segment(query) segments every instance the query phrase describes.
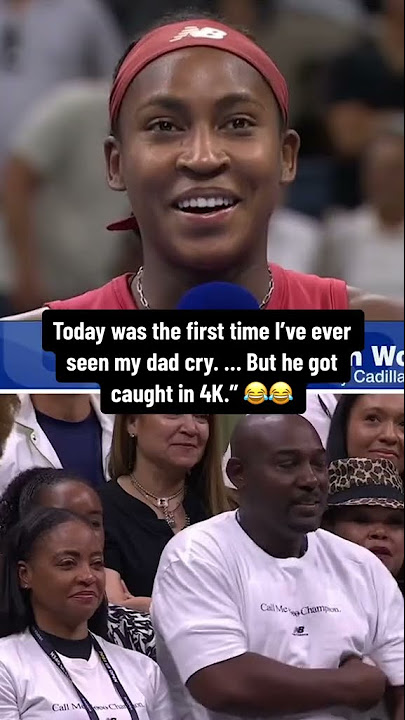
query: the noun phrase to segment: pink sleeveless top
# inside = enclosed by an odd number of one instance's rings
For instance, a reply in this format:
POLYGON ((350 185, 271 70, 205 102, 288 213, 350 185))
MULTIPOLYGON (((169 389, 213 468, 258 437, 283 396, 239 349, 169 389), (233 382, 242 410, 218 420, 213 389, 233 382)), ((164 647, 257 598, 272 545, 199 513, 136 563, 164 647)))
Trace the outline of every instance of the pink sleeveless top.
MULTIPOLYGON (((348 294, 346 282, 338 279, 324 278, 313 275, 304 274, 283 268, 274 264, 270 264, 274 280, 274 290, 269 303, 266 308, 272 310, 343 310, 348 309, 348 294)), ((85 293, 70 299, 50 302, 46 304, 50 309, 107 310, 113 309, 120 310, 138 310, 131 292, 131 284, 134 274, 128 273, 114 279, 102 287, 85 293)))

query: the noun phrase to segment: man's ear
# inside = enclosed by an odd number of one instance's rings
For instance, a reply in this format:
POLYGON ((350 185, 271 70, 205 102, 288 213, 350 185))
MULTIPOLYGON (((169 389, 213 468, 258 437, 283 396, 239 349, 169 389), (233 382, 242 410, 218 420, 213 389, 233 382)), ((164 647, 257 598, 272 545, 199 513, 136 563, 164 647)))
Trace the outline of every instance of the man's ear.
POLYGON ((242 462, 237 457, 231 457, 228 461, 226 467, 226 472, 229 479, 232 483, 237 489, 239 491, 243 490, 244 487, 243 468, 242 462))

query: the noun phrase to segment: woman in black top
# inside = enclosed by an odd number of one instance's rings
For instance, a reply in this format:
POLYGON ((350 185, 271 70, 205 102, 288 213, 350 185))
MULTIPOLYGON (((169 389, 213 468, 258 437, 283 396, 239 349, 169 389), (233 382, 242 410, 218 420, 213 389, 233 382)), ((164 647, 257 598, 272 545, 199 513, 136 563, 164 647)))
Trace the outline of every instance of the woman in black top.
POLYGON ((220 450, 216 417, 204 415, 150 415, 118 415, 115 421, 110 462, 111 481, 102 488, 101 496, 103 501, 106 536, 105 561, 107 569, 107 594, 110 602, 139 610, 148 610, 154 579, 163 549, 172 536, 187 526, 204 520, 211 516, 230 509, 223 481, 220 450))

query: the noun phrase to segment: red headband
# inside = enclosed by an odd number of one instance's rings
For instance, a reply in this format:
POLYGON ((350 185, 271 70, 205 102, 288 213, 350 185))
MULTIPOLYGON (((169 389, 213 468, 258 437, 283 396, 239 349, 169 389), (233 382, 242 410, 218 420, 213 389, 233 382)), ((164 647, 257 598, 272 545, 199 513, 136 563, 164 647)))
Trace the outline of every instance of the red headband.
MULTIPOLYGON (((110 98, 110 121, 113 128, 116 124, 124 97, 130 85, 139 72, 151 62, 164 55, 180 49, 198 46, 215 48, 229 52, 246 61, 256 69, 269 84, 276 98, 285 121, 288 119, 288 89, 284 78, 274 63, 263 50, 245 35, 223 24, 210 20, 200 19, 166 25, 152 31, 139 41, 128 54, 121 66, 112 88, 110 98)), ((126 220, 108 225, 109 230, 134 230, 138 227, 135 218, 132 216, 126 220)))

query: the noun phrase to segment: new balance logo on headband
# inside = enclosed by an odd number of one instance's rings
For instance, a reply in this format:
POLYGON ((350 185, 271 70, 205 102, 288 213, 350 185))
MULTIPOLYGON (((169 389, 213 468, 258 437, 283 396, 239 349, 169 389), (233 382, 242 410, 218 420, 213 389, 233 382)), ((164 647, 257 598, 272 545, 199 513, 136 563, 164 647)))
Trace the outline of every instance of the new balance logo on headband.
POLYGON ((228 35, 225 31, 218 29, 209 27, 199 28, 196 26, 186 26, 183 30, 170 40, 170 42, 175 42, 183 39, 187 37, 200 38, 208 38, 216 40, 220 40, 224 39, 228 35))

